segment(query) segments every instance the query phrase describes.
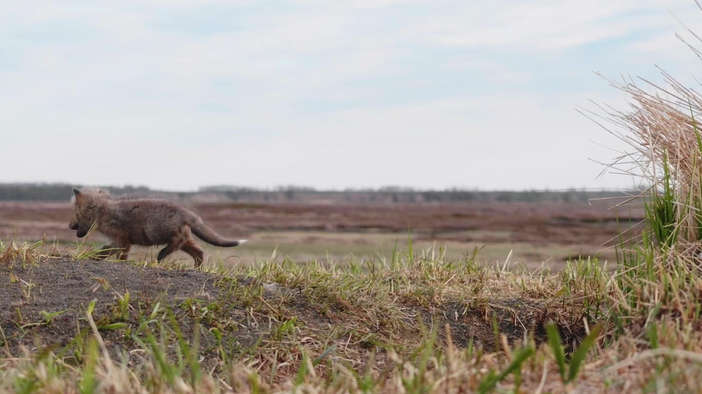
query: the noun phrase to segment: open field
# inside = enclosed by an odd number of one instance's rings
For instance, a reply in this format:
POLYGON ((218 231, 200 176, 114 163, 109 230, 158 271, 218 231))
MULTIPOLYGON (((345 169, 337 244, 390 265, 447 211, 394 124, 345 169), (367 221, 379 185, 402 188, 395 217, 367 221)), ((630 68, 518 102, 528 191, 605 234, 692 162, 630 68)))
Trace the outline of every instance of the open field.
MULTIPOLYGON (((207 247, 209 258, 201 271, 195 271, 187 255, 177 254, 159 264, 154 261, 157 248, 137 248, 126 262, 93 260, 100 237, 78 242, 66 226, 71 206, 63 203, 20 203, 0 202, 0 311, 0 391, 37 392, 487 392, 492 390, 526 392, 636 392, 646 389, 696 392, 702 369, 696 362, 700 345, 698 295, 688 289, 700 284, 686 271, 667 272, 664 265, 647 266, 625 259, 616 264, 607 243, 640 221, 641 210, 611 210, 604 204, 486 203, 443 205, 372 206, 209 204, 192 207, 220 232, 231 237, 250 237, 250 244, 230 249, 207 247)), ((641 227, 628 232, 640 235, 641 227)))
MULTIPOLYGON (((273 251, 296 260, 366 258, 389 255, 395 246, 405 247, 410 238, 419 250, 434 246, 447 248, 450 257, 470 256, 476 247, 480 249, 479 260, 486 263, 503 262, 512 251, 511 262, 537 268, 543 263, 560 269, 567 259, 579 256, 597 256, 605 260, 613 260, 613 246, 619 235, 630 237, 627 231, 641 221, 642 210, 633 208, 612 208, 619 199, 588 203, 542 202, 527 203, 485 202, 442 204, 262 204, 240 203, 200 204, 191 207, 219 232, 233 238, 246 238, 251 241, 243 247, 233 249, 207 248, 208 255, 214 258, 214 263, 252 262, 269 257, 273 251)), ((0 239, 57 241, 71 243, 76 241, 75 234, 66 227, 71 215, 71 206, 67 203, 0 202, 0 239)), ((158 251, 154 248, 135 248, 135 258, 154 256, 158 251)), ((186 259, 186 255, 178 253, 171 257, 186 259)), ((95 235, 89 240, 100 243, 100 237, 95 235)))

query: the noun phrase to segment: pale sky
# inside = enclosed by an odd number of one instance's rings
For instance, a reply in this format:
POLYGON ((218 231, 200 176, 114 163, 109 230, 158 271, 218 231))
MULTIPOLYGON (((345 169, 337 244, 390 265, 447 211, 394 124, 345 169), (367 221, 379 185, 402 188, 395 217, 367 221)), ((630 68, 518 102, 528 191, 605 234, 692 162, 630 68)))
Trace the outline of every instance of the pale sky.
POLYGON ((530 1, 358 0, 262 1, 153 0, 149 1, 87 1, 5 2, 0 19, 0 182, 58 181, 78 184, 135 185, 184 190, 215 184, 263 187, 295 185, 323 188, 406 186, 421 188, 538 189, 630 187, 632 179, 614 174, 597 177, 603 167, 589 159, 610 161, 622 144, 575 111, 579 107, 592 108, 589 99, 622 107, 626 98, 593 72, 616 78, 623 74, 660 80, 655 64, 685 81, 693 81, 702 63, 674 36, 688 26, 702 33, 702 14, 691 0, 538 0, 530 1))

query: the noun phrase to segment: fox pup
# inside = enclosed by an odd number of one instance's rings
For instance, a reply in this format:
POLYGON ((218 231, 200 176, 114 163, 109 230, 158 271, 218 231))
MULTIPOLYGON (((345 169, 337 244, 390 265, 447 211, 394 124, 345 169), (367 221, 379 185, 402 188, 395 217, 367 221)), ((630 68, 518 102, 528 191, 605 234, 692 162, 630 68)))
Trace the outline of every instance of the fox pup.
POLYGON ((109 238, 111 243, 102 248, 101 258, 105 258, 112 254, 117 254, 119 259, 125 260, 132 244, 148 246, 155 245, 167 245, 158 253, 158 262, 173 252, 180 249, 192 256, 197 268, 202 264, 204 253, 194 240, 192 234, 215 246, 232 247, 246 242, 246 240, 231 240, 223 238, 205 224, 201 218, 191 211, 166 200, 158 199, 127 199, 111 198, 109 194, 100 190, 74 189, 74 214, 68 227, 75 231, 79 238, 84 237, 92 227, 109 238))

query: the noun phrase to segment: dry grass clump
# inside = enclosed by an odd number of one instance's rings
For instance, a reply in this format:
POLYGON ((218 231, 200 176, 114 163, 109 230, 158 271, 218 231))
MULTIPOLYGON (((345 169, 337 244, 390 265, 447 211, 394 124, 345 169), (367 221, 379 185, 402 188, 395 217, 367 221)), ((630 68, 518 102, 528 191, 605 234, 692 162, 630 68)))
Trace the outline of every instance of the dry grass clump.
POLYGON ((702 117, 702 96, 695 90, 687 87, 666 72, 661 71, 664 83, 660 85, 646 79, 630 80, 622 84, 612 84, 630 97, 630 108, 626 110, 605 109, 605 115, 597 114, 600 118, 595 120, 607 130, 629 145, 632 151, 618 157, 610 166, 616 172, 631 175, 640 179, 647 187, 640 197, 646 200, 650 239, 645 240, 669 247, 676 243, 678 253, 702 241, 702 129, 699 122, 702 117))
POLYGON ((6 245, 0 240, 0 264, 9 264, 18 262, 24 264, 36 262, 40 255, 37 250, 42 244, 42 242, 38 242, 30 244, 26 243, 19 244, 12 242, 6 245))
MULTIPOLYGON (((662 84, 641 78, 614 85, 630 98, 630 107, 625 110, 603 109, 604 114, 590 114, 592 119, 629 145, 631 151, 618 157, 611 165, 613 171, 637 177, 646 187, 638 197, 644 200, 646 219, 640 236, 621 246, 618 257, 619 268, 615 277, 617 302, 609 312, 609 319, 622 328, 617 331, 635 331, 642 335, 652 322, 665 317, 700 326, 700 304, 702 300, 702 128, 699 122, 702 117, 702 95, 662 70, 662 84)), ((690 30, 691 40, 682 39, 699 57, 700 53, 691 42, 702 43, 699 37, 690 30)))

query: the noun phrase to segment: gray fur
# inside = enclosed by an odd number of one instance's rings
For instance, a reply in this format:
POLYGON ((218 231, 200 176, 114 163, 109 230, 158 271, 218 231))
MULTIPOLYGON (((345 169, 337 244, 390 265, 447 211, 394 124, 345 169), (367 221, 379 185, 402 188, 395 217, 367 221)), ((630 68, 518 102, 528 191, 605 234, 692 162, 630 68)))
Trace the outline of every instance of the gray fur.
POLYGON ((244 240, 231 240, 223 238, 203 222, 199 216, 187 209, 167 200, 144 198, 112 198, 108 193, 93 189, 74 190, 74 215, 68 227, 76 231, 78 237, 84 237, 92 227, 109 238, 111 242, 100 256, 104 258, 112 254, 118 254, 119 259, 126 259, 131 245, 167 245, 159 252, 158 260, 179 249, 184 251, 192 256, 196 266, 200 267, 204 256, 202 249, 195 243, 192 234, 213 245, 228 247, 239 245, 244 240))

